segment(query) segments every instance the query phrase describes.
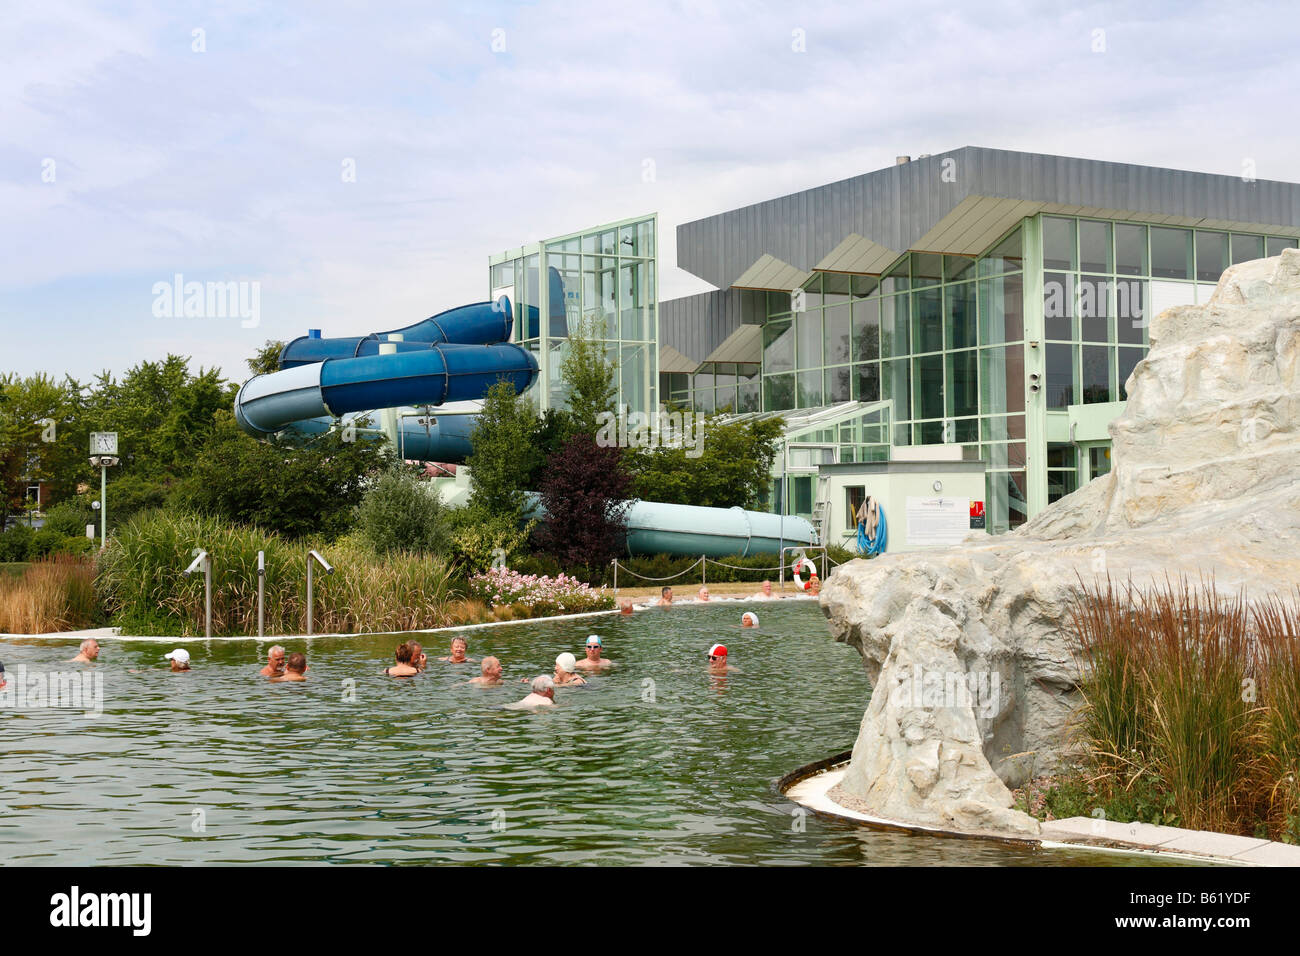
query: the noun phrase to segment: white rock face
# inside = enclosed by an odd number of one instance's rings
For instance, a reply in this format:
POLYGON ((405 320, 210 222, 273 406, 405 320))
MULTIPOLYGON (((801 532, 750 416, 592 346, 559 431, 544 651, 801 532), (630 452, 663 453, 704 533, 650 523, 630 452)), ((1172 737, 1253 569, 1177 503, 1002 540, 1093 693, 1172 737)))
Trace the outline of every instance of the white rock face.
POLYGON ((1083 583, 1132 580, 1139 586, 1187 575, 1233 593, 1244 586, 1252 596, 1291 592, 1300 581, 1300 250, 1285 250, 1282 255, 1229 268, 1208 305, 1168 309, 1152 322, 1150 351, 1127 382, 1127 409, 1112 425, 1112 471, 1061 500, 1013 533, 995 538, 977 534, 962 548, 851 561, 825 583, 820 602, 836 639, 858 648, 875 688, 841 789, 866 812, 931 826, 1036 835, 1037 821, 1012 809, 1009 787, 1058 767, 1068 752, 1067 721, 1077 702, 1076 667, 1067 633, 1069 605, 1083 583), (916 700, 932 671, 954 684, 967 682, 977 693, 916 700))

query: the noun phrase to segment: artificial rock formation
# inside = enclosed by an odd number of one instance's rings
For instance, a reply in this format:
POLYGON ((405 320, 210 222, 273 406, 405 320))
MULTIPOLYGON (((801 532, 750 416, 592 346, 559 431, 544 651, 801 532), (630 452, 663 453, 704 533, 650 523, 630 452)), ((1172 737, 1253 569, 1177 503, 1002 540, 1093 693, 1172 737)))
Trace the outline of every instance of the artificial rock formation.
POLYGON ((1233 592, 1244 587, 1253 596, 1290 591, 1300 580, 1300 250, 1285 250, 1281 256, 1240 264, 1226 271, 1208 305, 1168 309, 1151 322, 1149 354, 1131 374, 1125 413, 1112 423, 1112 471, 1049 507, 1014 533, 992 538, 976 532, 963 547, 850 561, 827 580, 820 601, 835 637, 859 649, 874 687, 845 778, 832 796, 876 815, 942 828, 1034 835, 1037 821, 1013 809, 1009 787, 1059 767, 1068 756, 1067 720, 1077 704, 1077 668, 1067 631, 1068 606, 1083 585, 1111 579, 1140 586, 1185 575, 1233 592))

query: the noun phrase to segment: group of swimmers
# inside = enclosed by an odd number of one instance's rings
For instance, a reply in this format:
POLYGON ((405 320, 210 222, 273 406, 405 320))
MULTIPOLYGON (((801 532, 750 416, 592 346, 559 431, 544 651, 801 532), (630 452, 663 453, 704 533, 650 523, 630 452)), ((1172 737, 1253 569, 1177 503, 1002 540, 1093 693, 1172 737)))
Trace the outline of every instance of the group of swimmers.
MULTIPOLYGON (((554 693, 557 686, 578 686, 588 683, 577 671, 598 672, 615 664, 603 655, 603 638, 594 634, 587 637, 584 660, 578 661, 572 653, 564 652, 557 656, 553 674, 520 679, 530 685, 530 693, 519 702, 507 706, 518 710, 554 705, 554 693)), ((276 644, 268 650, 267 662, 258 672, 272 683, 305 681, 309 669, 305 654, 298 652, 288 654, 283 646, 276 644)), ((397 678, 413 677, 425 671, 428 665, 428 657, 419 641, 413 639, 396 646, 394 665, 385 668, 383 674, 397 678)), ((480 662, 480 675, 467 681, 465 685, 484 687, 504 686, 502 664, 496 656, 487 655, 480 662)), ((722 675, 736 670, 728 661, 728 651, 725 645, 716 642, 707 652, 709 674, 722 675)), ((456 635, 451 642, 448 655, 436 660, 452 664, 474 663, 474 659, 467 656, 468 642, 464 636, 456 635)), ((189 652, 181 647, 163 655, 172 672, 187 672, 191 669, 189 652)), ((70 663, 94 663, 100 654, 100 643, 89 637, 80 644, 78 653, 70 663)), ((741 618, 741 627, 758 627, 758 617, 753 611, 745 611, 741 618)), ((672 588, 664 587, 657 605, 669 606, 673 603, 672 588)), ((753 599, 772 599, 770 581, 764 581, 762 590, 753 599)), ((699 601, 709 601, 708 588, 701 588, 699 601)), ((3 667, 0 665, 0 686, 3 686, 3 667)))
MULTIPOLYGON (((664 586, 658 599, 650 600, 639 606, 643 608, 650 607, 672 607, 675 602, 672 586, 664 586)), ((739 600, 781 600, 783 595, 773 593, 771 580, 763 580, 759 592, 739 600)), ((711 601, 711 596, 707 586, 701 586, 694 599, 686 599, 678 603, 707 603, 711 601)), ((814 595, 820 594, 820 583, 814 572, 805 586, 805 590, 814 595)), ((636 606, 631 599, 625 598, 620 601, 620 608, 623 614, 631 614, 636 606)))

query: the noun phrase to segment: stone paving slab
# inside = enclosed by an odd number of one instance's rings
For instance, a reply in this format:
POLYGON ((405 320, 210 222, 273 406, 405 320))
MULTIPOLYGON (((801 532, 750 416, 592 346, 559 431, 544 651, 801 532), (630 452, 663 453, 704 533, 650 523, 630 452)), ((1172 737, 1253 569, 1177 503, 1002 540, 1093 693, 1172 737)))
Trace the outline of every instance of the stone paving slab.
POLYGON ((1042 823, 1041 835, 1044 840, 1059 840, 1067 842, 1082 838, 1121 843, 1131 843, 1149 847, 1160 847, 1187 835, 1190 831, 1178 828, 1137 822, 1127 823, 1089 817, 1073 817, 1042 823))
POLYGON ((1291 845, 1274 842, 1270 842, 1262 846, 1237 854, 1233 859, 1238 861, 1265 866, 1295 866, 1300 867, 1300 846, 1291 845))
MULTIPOLYGON (((1154 853, 1208 863, 1271 866, 1300 866, 1300 847, 1254 838, 1142 823, 1124 823, 1087 817, 1073 817, 1042 823, 1039 842, 1045 848, 1070 848, 1154 853)), ((921 833, 945 833, 931 828, 870 816, 842 806, 829 798, 828 791, 843 778, 845 767, 841 765, 800 780, 784 792, 793 801, 816 811, 854 820, 868 825, 885 826, 921 833)), ((1008 839, 1004 834, 952 833, 954 835, 1008 839)))

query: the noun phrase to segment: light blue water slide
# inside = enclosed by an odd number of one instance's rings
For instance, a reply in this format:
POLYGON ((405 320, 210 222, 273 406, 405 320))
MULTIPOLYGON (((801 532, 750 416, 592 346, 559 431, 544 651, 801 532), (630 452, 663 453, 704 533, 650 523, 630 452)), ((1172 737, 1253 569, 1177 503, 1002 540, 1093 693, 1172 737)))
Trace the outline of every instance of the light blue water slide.
MULTIPOLYGON (((451 309, 404 328, 357 337, 322 338, 316 330, 287 344, 280 354, 280 370, 253 377, 243 384, 234 402, 235 419, 246 432, 260 439, 288 430, 306 434, 322 434, 339 422, 398 407, 398 445, 406 459, 462 463, 472 451, 469 439, 477 417, 472 414, 435 414, 433 409, 444 404, 481 400, 496 381, 507 379, 518 394, 527 390, 538 377, 538 365, 531 351, 508 342, 514 321, 510 300, 505 298, 451 309), (382 345, 391 345, 391 354, 380 354, 382 345)), ((802 518, 750 511, 635 501, 627 513, 629 553, 707 554, 716 557, 738 554, 777 554, 783 545, 813 544, 817 538, 811 524, 802 518)), ((548 316, 551 334, 563 335, 567 327, 562 313, 548 316)), ((522 316, 529 330, 536 330, 541 320, 536 307, 528 307, 522 316)), ((563 304, 562 288, 550 300, 563 304)), ((532 496, 534 512, 540 514, 540 503, 532 496)))

